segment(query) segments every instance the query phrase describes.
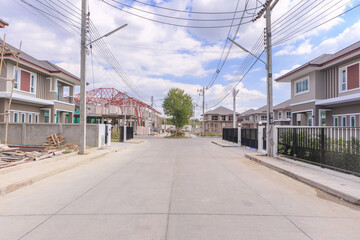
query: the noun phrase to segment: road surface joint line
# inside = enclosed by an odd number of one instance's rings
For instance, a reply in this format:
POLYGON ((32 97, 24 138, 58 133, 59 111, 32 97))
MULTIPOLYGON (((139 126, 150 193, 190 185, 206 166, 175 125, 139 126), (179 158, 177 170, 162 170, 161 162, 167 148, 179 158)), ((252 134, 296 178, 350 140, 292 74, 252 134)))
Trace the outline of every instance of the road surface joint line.
POLYGON ((245 185, 251 190, 276 211, 283 217, 286 219, 301 232, 307 237, 312 240, 314 239, 310 236, 303 230, 297 225, 288 217, 284 214, 267 200, 260 194, 236 174, 232 171, 229 169, 216 158, 212 155, 205 151, 211 158, 215 159, 216 162, 220 165, 232 175, 245 185))
POLYGON ((173 174, 172 176, 170 192, 169 197, 169 201, 167 217, 166 223, 165 236, 165 240, 167 240, 168 236, 168 232, 169 224, 170 215, 172 200, 172 196, 173 188, 175 180, 176 167, 178 158, 177 160, 178 155, 177 152, 177 147, 175 150, 175 158, 173 170, 173 174))
POLYGON ((59 210, 53 214, 52 214, 47 218, 41 222, 18 239, 19 240, 23 239, 25 237, 32 232, 42 225, 55 216, 56 216, 63 210, 79 199, 86 194, 110 178, 114 175, 128 166, 139 160, 140 157, 146 153, 146 151, 143 151, 143 153, 133 159, 128 161, 125 165, 123 165, 118 169, 114 172, 109 175, 105 178, 97 183, 93 186, 81 194, 63 207, 59 210))

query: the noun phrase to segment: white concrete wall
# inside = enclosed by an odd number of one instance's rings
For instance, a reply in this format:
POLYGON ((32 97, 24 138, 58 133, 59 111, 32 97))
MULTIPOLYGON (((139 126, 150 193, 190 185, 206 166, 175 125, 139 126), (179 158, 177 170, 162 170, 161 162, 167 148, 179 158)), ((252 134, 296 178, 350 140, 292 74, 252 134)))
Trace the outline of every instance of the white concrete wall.
MULTIPOLYGON (((8 131, 8 144, 26 144, 41 145, 46 142, 47 137, 52 134, 61 133, 64 137, 65 143, 71 143, 79 145, 80 140, 80 128, 79 124, 34 124, 10 123, 8 131)), ((87 124, 87 146, 92 147, 97 147, 99 148, 105 145, 105 124, 87 124)), ((4 142, 5 125, 4 123, 0 123, 0 141, 4 142)))

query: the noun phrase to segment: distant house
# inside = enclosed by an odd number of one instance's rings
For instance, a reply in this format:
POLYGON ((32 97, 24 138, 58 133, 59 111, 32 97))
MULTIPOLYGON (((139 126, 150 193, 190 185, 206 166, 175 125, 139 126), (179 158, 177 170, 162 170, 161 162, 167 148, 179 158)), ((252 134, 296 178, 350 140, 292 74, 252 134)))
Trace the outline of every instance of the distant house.
POLYGON ((324 54, 317 58, 303 65, 276 79, 277 82, 287 82, 291 83, 291 99, 290 106, 292 114, 292 125, 319 126, 343 126, 360 127, 360 53, 360 41, 334 54, 324 54))
MULTIPOLYGON (((265 126, 267 122, 267 107, 266 105, 264 106, 259 108, 255 110, 253 109, 248 110, 240 114, 240 121, 242 128, 256 128, 260 125, 265 126)), ((274 121, 275 125, 290 125, 291 118, 290 105, 290 100, 287 100, 273 107, 274 115, 274 121)))
POLYGON ((4 28, 9 25, 8 23, 1 19, 0 20, 0 28, 4 28))
MULTIPOLYGON (((12 98, 12 102, 10 110, 10 118, 9 122, 18 123, 72 123, 75 106, 73 98, 75 86, 80 85, 80 79, 67 71, 48 61, 39 60, 23 52, 20 54, 20 58, 18 71, 16 71, 16 58, 7 50, 4 55, 4 63, 1 70, 1 77, 9 79, 15 79, 14 86, 14 92, 12 98)), ((0 81, 0 112, 3 113, 7 108, 11 93, 12 85, 10 81, 0 81)), ((8 44, 6 45, 14 52, 19 50, 8 44)), ((0 115, 0 123, 5 121, 4 115, 0 115)))
MULTIPOLYGON (((213 110, 209 111, 204 114, 205 133, 222 134, 222 129, 225 128, 232 128, 233 126, 233 110, 231 110, 222 106, 219 107, 213 110)), ((236 112, 236 118, 238 118, 240 114, 236 112)))

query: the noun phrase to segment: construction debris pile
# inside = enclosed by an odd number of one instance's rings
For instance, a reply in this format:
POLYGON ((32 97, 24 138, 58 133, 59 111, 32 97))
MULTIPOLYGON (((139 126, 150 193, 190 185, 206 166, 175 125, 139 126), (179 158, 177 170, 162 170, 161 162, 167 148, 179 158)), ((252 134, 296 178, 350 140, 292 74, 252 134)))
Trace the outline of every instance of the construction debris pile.
POLYGON ((78 150, 78 145, 72 144, 70 143, 64 144, 64 137, 59 133, 57 134, 53 134, 47 137, 46 142, 42 145, 8 145, 0 144, 0 169, 3 168, 18 165, 24 163, 33 161, 37 161, 49 158, 59 155, 68 153, 73 152, 78 150))

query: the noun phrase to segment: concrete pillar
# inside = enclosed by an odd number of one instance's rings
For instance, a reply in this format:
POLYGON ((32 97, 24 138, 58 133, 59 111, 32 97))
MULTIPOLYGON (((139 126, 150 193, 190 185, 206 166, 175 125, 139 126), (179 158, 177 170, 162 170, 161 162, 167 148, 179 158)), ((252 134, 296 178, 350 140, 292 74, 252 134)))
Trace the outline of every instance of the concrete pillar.
POLYGON ((263 135, 263 131, 265 127, 263 126, 258 126, 258 150, 259 152, 263 152, 263 140, 264 136, 263 135))
POLYGON ((241 127, 238 127, 238 143, 240 147, 241 145, 241 127))
POLYGON ((273 152, 275 158, 278 154, 278 132, 279 126, 274 126, 273 133, 273 142, 274 140, 273 148, 273 152))
POLYGON ((69 101, 70 103, 74 103, 74 86, 70 86, 69 89, 69 101))

